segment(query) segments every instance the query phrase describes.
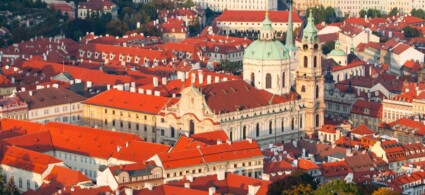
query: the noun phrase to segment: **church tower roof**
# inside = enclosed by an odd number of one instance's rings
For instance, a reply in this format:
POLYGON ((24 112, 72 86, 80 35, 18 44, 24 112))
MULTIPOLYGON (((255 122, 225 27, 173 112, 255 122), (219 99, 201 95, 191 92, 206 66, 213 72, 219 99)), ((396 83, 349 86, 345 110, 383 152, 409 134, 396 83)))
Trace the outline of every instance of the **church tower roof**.
POLYGON ((314 24, 314 20, 313 16, 312 9, 310 9, 310 13, 308 18, 306 26, 303 31, 303 35, 302 42, 312 43, 316 43, 319 41, 318 38, 318 31, 314 24))
POLYGON ((289 50, 296 50, 296 47, 294 46, 293 29, 292 11, 292 0, 290 0, 289 4, 290 4, 289 14, 288 19, 288 27, 287 31, 285 47, 289 50))

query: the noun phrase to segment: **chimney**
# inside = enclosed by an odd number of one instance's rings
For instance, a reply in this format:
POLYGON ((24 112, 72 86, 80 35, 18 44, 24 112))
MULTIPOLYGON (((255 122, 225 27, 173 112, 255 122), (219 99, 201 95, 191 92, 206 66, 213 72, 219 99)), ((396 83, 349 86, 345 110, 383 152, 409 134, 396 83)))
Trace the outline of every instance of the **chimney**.
POLYGON ((190 183, 188 182, 186 183, 184 183, 184 188, 190 189, 190 183))
POLYGON ((59 88, 59 85, 56 83, 55 83, 51 86, 54 88, 59 88))
POLYGON ((159 83, 158 85, 158 78, 157 77, 153 77, 153 83, 154 87, 158 87, 159 83))
POLYGON ((351 150, 351 148, 347 148, 346 151, 346 156, 349 157, 353 156, 353 154, 351 150))
POLYGON ((92 82, 90 81, 88 81, 86 82, 87 88, 91 88, 92 86, 92 82))
POLYGON ((210 187, 208 193, 210 195, 212 195, 216 193, 216 188, 214 187, 210 187))
POLYGON ((252 141, 252 138, 246 138, 247 141, 249 141, 249 143, 252 143, 253 139, 252 141))
POLYGON ((128 195, 133 195, 133 189, 131 188, 127 188, 129 187, 125 188, 125 194, 128 195))
POLYGON ((230 139, 229 139, 227 141, 226 139, 226 143, 229 145, 232 145, 232 143, 230 139))
POLYGON ((191 182, 193 182, 193 176, 189 174, 190 175, 186 175, 186 179, 190 181, 191 182))
POLYGON ((222 140, 220 139, 217 140, 217 145, 218 145, 222 144, 222 140))
POLYGON ((293 146, 296 147, 297 147, 297 141, 295 140, 293 141, 292 142, 293 146))
POLYGON ((204 76, 202 71, 200 71, 198 72, 199 84, 202 84, 204 79, 204 76))
POLYGON ((29 91, 29 95, 32 96, 33 96, 34 92, 33 91, 29 91))
POLYGON ((220 181, 224 180, 225 178, 225 170, 221 170, 221 169, 217 171, 217 180, 220 181))
POLYGON ((262 173, 262 180, 266 181, 270 181, 270 175, 265 173, 262 173))
POLYGON ((260 186, 258 186, 248 185, 248 195, 256 195, 257 193, 260 188, 260 186))
POLYGON ((215 76, 215 81, 213 82, 218 83, 220 82, 220 80, 219 76, 215 76))
POLYGON ((22 92, 25 92, 26 90, 25 86, 24 88, 23 86, 21 89, 22 92))
POLYGON ((145 188, 148 188, 150 192, 151 190, 152 192, 153 187, 153 184, 148 182, 146 183, 145 184, 145 188))
POLYGON ((207 75, 207 84, 211 84, 212 78, 212 76, 211 75, 207 75))

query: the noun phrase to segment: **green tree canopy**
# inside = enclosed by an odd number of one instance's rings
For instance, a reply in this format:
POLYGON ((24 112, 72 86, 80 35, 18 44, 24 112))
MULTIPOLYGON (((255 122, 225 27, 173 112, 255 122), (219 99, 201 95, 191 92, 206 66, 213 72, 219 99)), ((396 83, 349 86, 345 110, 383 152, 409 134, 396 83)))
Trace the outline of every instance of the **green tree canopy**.
POLYGON ((379 188, 378 190, 374 191, 372 195, 397 195, 397 193, 392 190, 388 188, 379 188))
POLYGON ((296 189, 298 185, 304 185, 304 186, 300 188, 304 188, 304 189, 309 185, 313 190, 317 188, 317 183, 314 179, 313 177, 306 173, 298 171, 296 171, 289 176, 282 179, 274 182, 269 185, 267 194, 270 195, 281 194, 285 192, 286 192, 290 193, 293 189, 294 191, 294 185, 296 189))
POLYGON ((415 28, 409 27, 411 26, 407 26, 402 29, 405 37, 408 38, 418 37, 422 37, 423 35, 421 31, 415 28))
POLYGON ((10 178, 6 185, 4 190, 5 194, 10 195, 18 195, 19 193, 19 191, 14 181, 14 179, 15 178, 11 177, 10 178))
POLYGON ((316 190, 314 194, 317 195, 334 195, 335 193, 339 194, 350 195, 360 195, 362 194, 360 189, 359 188, 356 184, 350 183, 347 184, 345 181, 341 180, 334 180, 326 184, 322 185, 316 190))
POLYGON ((395 16, 399 13, 399 11, 397 7, 393 7, 395 8, 392 8, 388 15, 388 16, 392 16, 390 17, 395 16))

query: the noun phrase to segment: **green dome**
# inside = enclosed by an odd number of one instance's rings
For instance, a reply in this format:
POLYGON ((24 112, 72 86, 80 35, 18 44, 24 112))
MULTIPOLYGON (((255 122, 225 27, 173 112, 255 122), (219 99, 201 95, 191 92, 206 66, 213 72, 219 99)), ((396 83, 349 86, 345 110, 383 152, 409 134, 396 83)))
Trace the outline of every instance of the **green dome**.
POLYGON ((280 60, 289 59, 289 55, 287 50, 283 44, 281 42, 277 41, 268 41, 256 40, 248 46, 245 50, 244 55, 244 59, 259 60, 280 60))
POLYGON ((345 56, 347 55, 346 52, 341 49, 335 49, 331 51, 328 55, 329 56, 345 56))

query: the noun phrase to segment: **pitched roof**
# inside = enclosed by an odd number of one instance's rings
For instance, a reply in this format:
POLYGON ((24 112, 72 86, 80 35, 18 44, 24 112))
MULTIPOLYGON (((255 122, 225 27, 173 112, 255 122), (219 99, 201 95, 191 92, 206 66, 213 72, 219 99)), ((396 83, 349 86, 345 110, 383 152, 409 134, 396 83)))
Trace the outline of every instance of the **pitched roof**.
POLYGON ((83 102, 85 104, 101 106, 105 107, 114 108, 139 112, 153 114, 158 114, 164 107, 172 105, 176 103, 179 100, 175 98, 170 98, 158 96, 143 94, 132 92, 116 90, 115 88, 110 90, 106 91, 95 96, 83 102))
POLYGON ((217 144, 217 141, 220 140, 223 142, 224 142, 229 139, 229 138, 224 130, 215 130, 217 131, 213 131, 207 132, 194 134, 190 135, 190 137, 197 141, 198 141, 211 145, 217 144))
POLYGON ((111 157, 114 158, 121 160, 135 162, 144 162, 156 154, 160 153, 164 153, 168 151, 171 147, 168 145, 164 145, 160 144, 141 141, 135 140, 130 140, 127 145, 122 146, 121 150, 118 152, 114 152, 111 157))
POLYGON ((335 161, 337 162, 332 162, 324 163, 319 165, 321 169, 322 176, 326 177, 330 177, 345 176, 352 171, 349 167, 346 161, 335 161))
POLYGON ((318 131, 322 132, 335 134, 337 129, 337 127, 333 125, 325 125, 327 124, 323 125, 322 128, 318 131))
POLYGON ((86 98, 75 93, 69 90, 62 88, 55 88, 51 87, 53 88, 48 88, 40 89, 32 91, 28 91, 16 93, 16 94, 20 99, 28 104, 29 109, 35 109, 42 108, 59 105, 67 104, 84 101, 86 98))
MULTIPOLYGON (((235 10, 225 10, 220 16, 215 19, 216 22, 225 22, 223 21, 232 22, 260 22, 264 21, 265 11, 257 11, 235 10)), ((269 11, 269 19, 273 22, 288 23, 289 11, 269 11)), ((303 21, 299 16, 299 15, 294 12, 292 12, 292 19, 294 23, 302 23, 303 21)))
POLYGON ((262 106, 277 104, 289 101, 296 100, 298 95, 294 93, 289 94, 286 96, 278 96, 268 92, 264 90, 259 90, 242 80, 234 80, 230 81, 205 85, 199 87, 200 91, 205 95, 205 100, 211 110, 216 114, 221 113, 225 113, 232 112, 240 110, 250 109, 262 106), (237 97, 239 98, 232 98, 237 97))
POLYGON ((351 111, 351 113, 355 114, 362 115, 379 118, 382 116, 382 111, 383 107, 381 103, 379 102, 373 102, 367 101, 360 99, 358 99, 353 105, 351 111))
POLYGON ((369 135, 374 134, 374 131, 368 128, 366 125, 362 124, 360 125, 351 131, 353 134, 364 135, 369 135))
POLYGON ((251 141, 244 141, 232 142, 231 144, 225 143, 217 145, 209 145, 204 147, 173 152, 165 153, 157 154, 162 163, 164 169, 171 169, 196 165, 200 164, 227 161, 246 158, 250 158, 262 156, 259 146, 255 140, 251 141))
POLYGON ((301 159, 297 160, 299 161, 298 164, 298 168, 305 170, 313 170, 321 168, 313 162, 309 160, 301 159))
POLYGON ((49 155, 36 152, 16 147, 12 146, 4 146, 3 148, 2 157, 0 161, 1 164, 32 172, 36 173, 41 174, 47 169, 49 165, 63 162, 49 155))
POLYGON ((85 182, 90 182, 91 184, 91 179, 81 173, 81 172, 67 168, 60 166, 54 166, 50 173, 43 179, 52 182, 56 182, 62 184, 64 188, 65 187, 77 185, 77 184, 85 182))

